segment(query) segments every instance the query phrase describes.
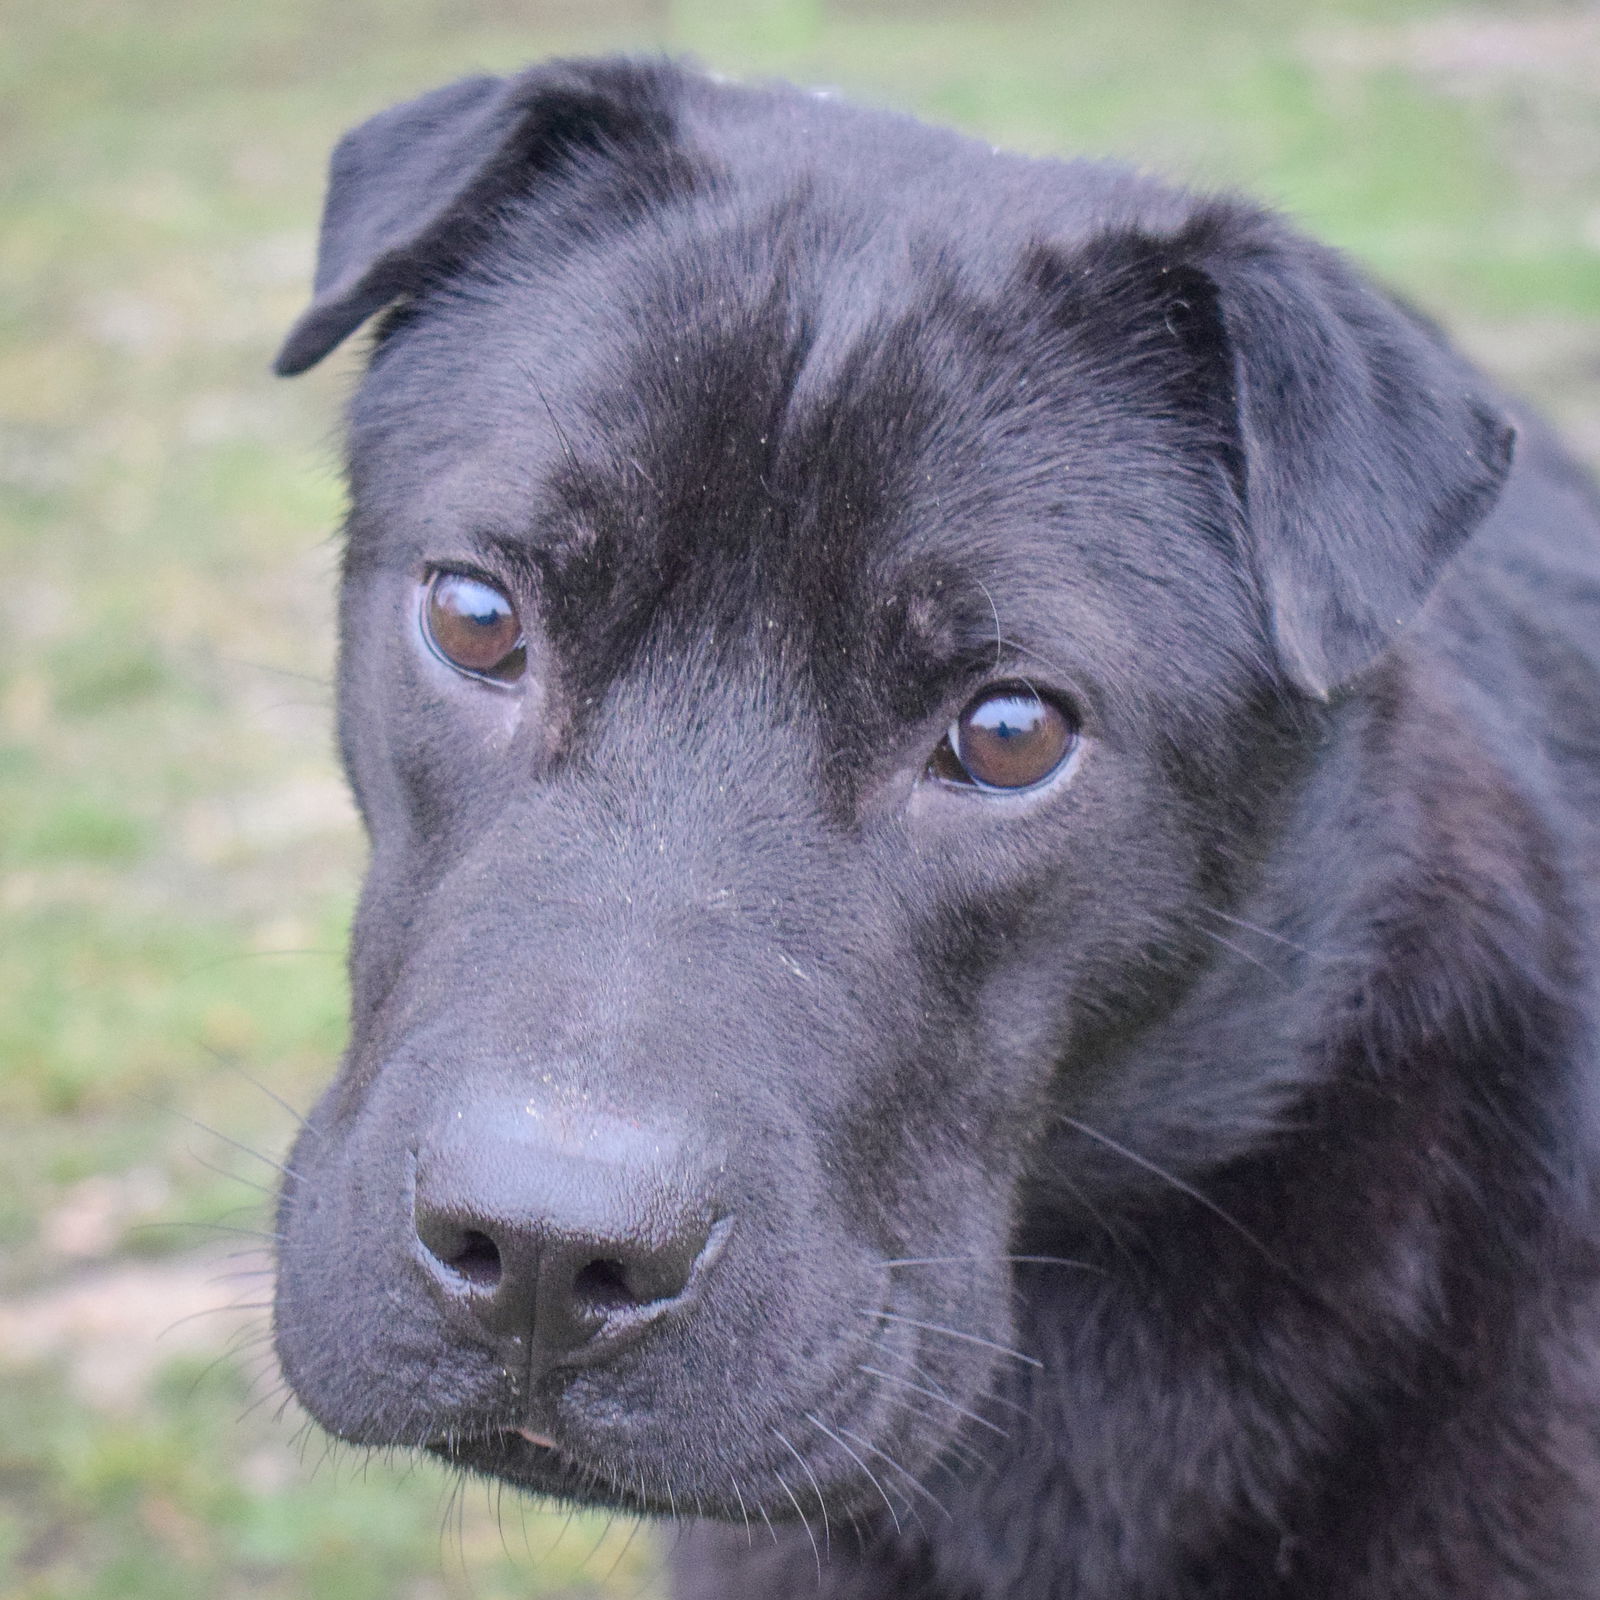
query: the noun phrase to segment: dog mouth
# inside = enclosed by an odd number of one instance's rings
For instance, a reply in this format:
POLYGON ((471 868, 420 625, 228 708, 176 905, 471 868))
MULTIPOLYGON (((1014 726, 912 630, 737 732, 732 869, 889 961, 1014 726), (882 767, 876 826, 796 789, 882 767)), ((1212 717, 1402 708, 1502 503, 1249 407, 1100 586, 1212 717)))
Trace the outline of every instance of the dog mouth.
POLYGON ((547 1434, 523 1425, 508 1425, 476 1433, 447 1433, 428 1442, 425 1447, 429 1451, 442 1454, 455 1452, 472 1447, 497 1447, 513 1454, 520 1454, 532 1460, 557 1459, 569 1460, 558 1441, 547 1434))
MULTIPOLYGON (((637 1515, 677 1517, 686 1500, 723 1518, 746 1517, 765 1504, 764 1516, 788 1520, 789 1509, 810 1503, 806 1480, 821 1500, 824 1481, 831 1508, 858 1501, 865 1512, 886 1504, 891 1518, 913 1515, 919 1469, 951 1470, 937 1443, 910 1457, 876 1413, 898 1388, 913 1388, 965 1415, 974 1415, 939 1392, 912 1385, 902 1375, 905 1330, 898 1319, 888 1324, 857 1370, 894 1386, 886 1395, 881 1384, 847 1385, 796 1407, 807 1428, 789 1420, 764 1430, 787 1454, 772 1447, 769 1460, 754 1451, 742 1468, 721 1456, 713 1465, 634 1442, 621 1454, 591 1445, 580 1426, 577 1439, 543 1415, 482 1419, 463 1428, 445 1428, 424 1446, 424 1452, 457 1471, 501 1482, 527 1494, 637 1515)), ((984 1439, 967 1446, 961 1461, 976 1467, 984 1439)), ((978 1415, 976 1424, 1003 1439, 1003 1429, 978 1415)))
POLYGON ((427 1443, 425 1452, 455 1468, 509 1482, 528 1491, 559 1497, 577 1497, 581 1488, 584 1499, 593 1499, 597 1474, 569 1453, 552 1436, 522 1425, 466 1434, 450 1433, 427 1443))
POLYGON ((425 1445, 425 1452, 451 1469, 507 1485, 520 1492, 569 1505, 644 1516, 677 1517, 680 1509, 661 1473, 622 1469, 606 1461, 577 1456, 548 1435, 521 1426, 489 1431, 449 1435, 425 1445))

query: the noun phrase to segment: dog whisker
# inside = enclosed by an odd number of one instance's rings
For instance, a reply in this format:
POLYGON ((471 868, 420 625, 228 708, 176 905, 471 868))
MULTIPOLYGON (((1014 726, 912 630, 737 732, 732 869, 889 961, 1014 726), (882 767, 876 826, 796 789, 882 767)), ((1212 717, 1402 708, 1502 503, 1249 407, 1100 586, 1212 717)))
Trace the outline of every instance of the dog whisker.
POLYGON ((205 1317, 272 1309, 273 1301, 259 1302, 240 1302, 217 1306, 210 1306, 185 1314, 165 1326, 156 1338, 163 1338, 177 1329, 205 1317))
MULTIPOLYGON (((1033 1414, 1030 1408, 991 1391, 985 1393, 982 1398, 982 1403, 989 1403, 1004 1407, 1023 1418, 1030 1418, 1033 1414)), ((937 1377, 923 1365, 906 1355, 900 1355, 899 1359, 909 1371, 922 1378, 931 1384, 937 1384, 937 1377)), ((1016 1374, 1018 1368, 1004 1369, 1016 1374)))
POLYGON ((729 1471, 729 1483, 739 1508, 747 1540, 747 1548, 753 1549, 753 1531, 747 1507, 736 1475, 729 1471))
POLYGON ((899 1323, 982 1347, 1035 1368, 1043 1368, 1043 1362, 1025 1353, 980 1336, 946 1326, 923 1321, 890 1311, 858 1308, 861 1315, 899 1323))
POLYGON ((975 578, 976 584, 988 602, 994 623, 996 651, 994 669, 998 672, 1003 664, 1005 643, 998 609, 991 592, 983 580, 975 578))
POLYGON ((188 1385, 187 1394, 192 1397, 210 1374, 225 1364, 246 1361, 271 1343, 272 1334, 270 1326, 248 1325, 230 1335, 220 1352, 200 1368, 188 1385))
POLYGON ((816 1540, 815 1533, 798 1500, 784 1477, 774 1469, 773 1475, 794 1507, 812 1550, 816 1568, 817 1583, 820 1591, 823 1580, 823 1566, 821 1550, 816 1540))
MULTIPOLYGON (((186 1228, 262 1240, 266 1242, 263 1248, 270 1248, 282 1243, 282 1236, 274 1231, 249 1228, 204 1220, 176 1220, 137 1224, 127 1230, 130 1234, 158 1230, 186 1228)), ((250 1207, 234 1208, 233 1214, 237 1215, 240 1210, 255 1210, 253 1202, 250 1207)))
POLYGON ((1093 1202, 1081 1187, 1062 1173, 1057 1172, 1052 1175, 1053 1181, 1061 1186, 1085 1211, 1121 1257, 1137 1268, 1139 1264, 1138 1257, 1107 1215, 1093 1202))
POLYGON ((891 1522, 897 1534, 903 1531, 895 1508, 881 1482, 856 1452, 830 1428, 811 1412, 805 1412, 805 1418, 839 1446, 856 1464, 883 1500, 891 1518, 891 1522))
POLYGON ((634 1516, 633 1525, 623 1542, 617 1554, 601 1580, 600 1586, 603 1591, 608 1588, 615 1573, 626 1557, 644 1524, 643 1516, 634 1516))
MULTIPOLYGON (((299 1128, 315 1137, 321 1136, 313 1127, 306 1116, 268 1086, 260 1082, 235 1062, 213 1051, 221 1064, 280 1107, 295 1121, 299 1128)), ((337 952, 296 951, 297 954, 336 954, 337 952)))
POLYGON ((889 1467, 901 1475, 912 1488, 931 1503, 948 1519, 953 1521, 953 1514, 919 1479, 888 1453, 840 1424, 839 1432, 873 1455, 884 1461, 889 1467))
MULTIPOLYGON (((271 1168, 286 1177, 295 1178, 299 1176, 290 1167, 246 1143, 186 1113, 167 1106, 157 1106, 165 1113, 176 1116, 187 1123, 271 1168)), ((249 1180, 238 1179, 243 1183, 249 1180)))
POLYGON ((1105 1276, 1105 1269, 1093 1263, 1067 1258, 1044 1255, 1003 1254, 991 1256, 974 1255, 915 1258, 891 1258, 880 1261, 879 1265, 889 1268, 933 1266, 951 1264, 988 1264, 992 1263, 1053 1265, 1073 1268, 1105 1276))
POLYGON ((1203 905, 1197 908, 1203 913, 1220 919, 1279 944, 1289 949, 1307 956, 1314 956, 1315 952, 1310 948, 1260 925, 1238 917, 1214 907, 1203 905))
POLYGON ((1054 678, 1066 685, 1073 685, 1077 675, 1062 664, 1053 661, 1036 650, 1010 637, 1005 637, 1002 642, 1005 648, 1026 656, 1049 669, 1054 678))
POLYGON ((276 1266, 270 1265, 255 1267, 230 1267, 209 1276, 206 1281, 209 1286, 216 1286, 259 1278, 275 1278, 277 1271, 276 1266))
POLYGON ((1004 1439, 1010 1438, 1007 1431, 934 1389, 861 1363, 858 1370, 892 1383, 896 1383, 945 1405, 955 1412, 1004 1439))
MULTIPOLYGON (((600 1532, 578 1566, 577 1571, 581 1573, 587 1573, 599 1552, 605 1544, 615 1524, 616 1518, 616 1511, 609 1511, 600 1532)), ((615 1492, 621 1493, 619 1486, 613 1483, 612 1487, 615 1492)))
POLYGON ((490 1499, 490 1491, 492 1487, 492 1504, 489 1508, 493 1518, 502 1551, 509 1565, 514 1564, 516 1560, 507 1540, 504 1523, 504 1495, 506 1486, 503 1480, 497 1480, 491 1485, 485 1480, 486 1499, 490 1499))
POLYGON ((1200 1190, 1159 1165, 1087 1124, 1064 1113, 1058 1113, 1058 1120, 1155 1177, 1194 1201, 1215 1216, 1253 1247, 1263 1258, 1290 1277, 1289 1270, 1253 1232, 1224 1208, 1200 1190))
POLYGON ((1277 980, 1287 985, 1292 981, 1288 975, 1275 970, 1259 958, 1246 951, 1214 930, 1201 927, 1195 930, 1212 942, 1277 980))
POLYGON ((809 1479, 816 1495, 818 1508, 822 1516, 825 1550, 831 1553, 831 1531, 827 1509, 822 1489, 810 1465, 784 1434, 773 1428, 774 1435, 795 1458, 799 1463, 809 1479))
MULTIPOLYGON (((1031 1418, 1034 1412, 1027 1406, 989 1390, 982 1395, 979 1403, 996 1405, 1006 1409, 1023 1419, 1031 1418)), ((896 1353, 895 1359, 911 1373, 932 1385, 937 1385, 939 1380, 928 1368, 906 1353, 896 1353)), ((875 1356, 882 1352, 881 1342, 864 1329, 858 1331, 858 1335, 875 1356)), ((1019 1369, 1011 1368, 1014 1373, 1019 1369)))
MULTIPOLYGON (((577 1514, 578 1506, 574 1503, 568 1509, 567 1515, 557 1532, 555 1538, 548 1548, 545 1555, 547 1561, 554 1556, 573 1524, 577 1514)), ((590 1469, 591 1475, 593 1481, 593 1469, 590 1469)))
POLYGON ((947 1464, 947 1458, 959 1465, 975 1472, 987 1470, 992 1464, 991 1458, 985 1455, 978 1445, 956 1434, 949 1434, 929 1411, 917 1410, 912 1413, 935 1433, 943 1436, 937 1447, 936 1460, 947 1464))
POLYGON ((190 1150, 187 1157, 201 1167, 231 1182, 236 1183, 255 1191, 269 1200, 277 1199, 276 1190, 232 1171, 190 1150))
POLYGON ((552 426, 569 469, 576 475, 581 475, 582 467, 569 439, 545 393, 534 374, 522 360, 516 359, 514 363, 527 381, 539 400, 552 426))
POLYGON ((762 1504, 758 1501, 757 1510, 768 1530, 774 1546, 780 1546, 781 1542, 769 1515, 762 1504))

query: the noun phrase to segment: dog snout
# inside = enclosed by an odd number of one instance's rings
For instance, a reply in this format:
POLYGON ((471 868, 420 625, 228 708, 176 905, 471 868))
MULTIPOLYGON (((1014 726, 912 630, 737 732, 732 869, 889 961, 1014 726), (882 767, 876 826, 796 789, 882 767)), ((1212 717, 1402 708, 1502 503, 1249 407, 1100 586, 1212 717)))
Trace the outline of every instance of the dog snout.
POLYGON ((450 1315, 496 1343, 516 1349, 516 1364, 534 1372, 610 1358, 665 1315, 688 1311, 721 1249, 731 1219, 717 1215, 715 1162, 691 1157, 681 1136, 671 1129, 529 1101, 495 1099, 452 1112, 417 1154, 414 1212, 417 1252, 432 1291, 450 1315))

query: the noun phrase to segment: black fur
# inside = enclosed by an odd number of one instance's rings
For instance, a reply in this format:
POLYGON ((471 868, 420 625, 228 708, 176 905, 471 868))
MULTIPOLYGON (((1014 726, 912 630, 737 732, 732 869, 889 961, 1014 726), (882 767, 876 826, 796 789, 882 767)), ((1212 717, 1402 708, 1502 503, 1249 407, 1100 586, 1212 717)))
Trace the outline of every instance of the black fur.
POLYGON ((346 1065, 297 1145, 283 1199, 277 1346, 296 1393, 339 1436, 422 1447, 534 1491, 700 1519, 677 1556, 679 1595, 956 1600, 1573 1600, 1600 1595, 1594 1244, 1597 890, 1600 879, 1600 513, 1582 477, 1526 419, 1515 469, 1504 405, 1435 333, 1330 253, 1243 201, 1177 192, 1113 166, 1034 161, 790 89, 727 86, 665 64, 601 60, 458 84, 363 124, 335 155, 315 300, 279 360, 296 373, 387 307, 352 413, 340 734, 373 849, 353 950, 354 1034, 346 1065), (419 1271, 410 1172, 444 1118, 524 1101, 540 1115, 664 1132, 729 1230, 696 1302, 608 1360, 521 1371, 441 1309, 419 1271), (1020 798, 959 789, 925 770, 951 719, 984 684, 1022 678, 1077 709, 1085 744, 1067 779, 1020 798), (511 690, 457 676, 420 643, 419 586, 439 563, 485 574, 515 598, 528 627, 529 673, 511 690))

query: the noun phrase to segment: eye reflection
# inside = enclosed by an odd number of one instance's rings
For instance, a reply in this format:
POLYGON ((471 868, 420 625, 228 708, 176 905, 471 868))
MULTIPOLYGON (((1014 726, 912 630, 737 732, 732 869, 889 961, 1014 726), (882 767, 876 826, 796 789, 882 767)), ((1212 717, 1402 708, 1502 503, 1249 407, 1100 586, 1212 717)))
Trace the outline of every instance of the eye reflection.
POLYGON ((1057 773, 1078 745, 1078 721, 1067 709, 1021 682, 990 686, 971 702, 953 724, 930 765, 930 774, 945 781, 997 792, 1016 792, 1039 786, 1057 773))
POLYGON ((448 664, 464 674, 503 683, 521 678, 526 666, 526 651, 520 619, 512 599, 503 589, 487 580, 460 572, 439 570, 428 581, 422 613, 423 629, 431 648, 448 664))

